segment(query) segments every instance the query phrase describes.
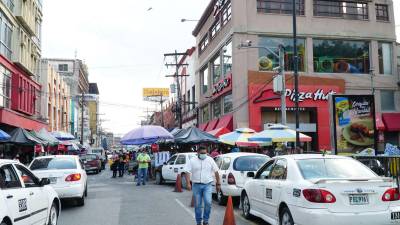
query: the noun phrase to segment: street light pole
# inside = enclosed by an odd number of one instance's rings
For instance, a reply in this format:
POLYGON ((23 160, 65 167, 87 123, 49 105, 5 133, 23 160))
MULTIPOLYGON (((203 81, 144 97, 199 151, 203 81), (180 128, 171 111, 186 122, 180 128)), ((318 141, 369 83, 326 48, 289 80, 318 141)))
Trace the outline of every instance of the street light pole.
POLYGON ((84 122, 84 92, 82 92, 81 99, 82 97, 81 101, 81 105, 82 103, 81 108, 81 137, 80 142, 82 146, 83 144, 83 137, 84 131, 83 133, 84 124, 83 126, 84 122))
POLYGON ((293 27, 293 43, 294 53, 293 57, 294 61, 294 73, 295 93, 295 110, 296 130, 296 139, 295 148, 300 147, 299 126, 299 86, 299 80, 298 75, 299 77, 298 70, 298 63, 297 42, 297 28, 296 7, 296 0, 292 0, 292 7, 293 27))

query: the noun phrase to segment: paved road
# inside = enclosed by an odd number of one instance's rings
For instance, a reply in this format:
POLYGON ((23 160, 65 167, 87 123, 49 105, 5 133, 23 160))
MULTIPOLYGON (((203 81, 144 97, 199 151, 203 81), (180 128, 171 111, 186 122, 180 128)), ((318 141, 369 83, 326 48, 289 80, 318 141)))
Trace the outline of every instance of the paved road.
MULTIPOLYGON (((72 202, 63 202, 63 207, 59 222, 60 225, 161 225, 186 225, 195 224, 193 209, 189 207, 191 199, 191 192, 177 193, 173 192, 173 185, 164 185, 160 186, 151 183, 145 186, 136 187, 133 181, 133 176, 126 176, 122 178, 111 179, 110 171, 105 171, 98 175, 90 175, 88 183, 88 197, 83 207, 75 207, 72 202)), ((213 225, 222 225, 225 211, 225 208, 214 204, 210 224, 213 225)), ((239 209, 235 209, 236 225, 268 225, 260 220, 248 221, 241 217, 239 209)))

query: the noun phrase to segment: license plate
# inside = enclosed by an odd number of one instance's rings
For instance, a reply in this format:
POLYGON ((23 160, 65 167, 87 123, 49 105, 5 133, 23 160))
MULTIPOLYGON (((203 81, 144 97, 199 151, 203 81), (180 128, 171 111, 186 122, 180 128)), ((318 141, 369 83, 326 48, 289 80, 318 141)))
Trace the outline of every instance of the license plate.
POLYGON ((400 212, 392 212, 391 215, 391 220, 400 220, 400 212))
POLYGON ((49 179, 51 184, 53 184, 57 183, 57 178, 56 177, 52 177, 50 178, 49 179))
POLYGON ((357 195, 349 195, 349 199, 350 205, 365 205, 369 204, 369 199, 367 194, 361 194, 357 195))

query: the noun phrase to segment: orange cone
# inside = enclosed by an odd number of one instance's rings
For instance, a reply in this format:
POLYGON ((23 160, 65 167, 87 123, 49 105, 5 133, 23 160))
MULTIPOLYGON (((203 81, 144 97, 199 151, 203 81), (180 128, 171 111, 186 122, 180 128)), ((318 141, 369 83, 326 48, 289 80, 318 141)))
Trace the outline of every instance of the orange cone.
POLYGON ((182 181, 181 174, 178 174, 177 177, 175 187, 174 192, 182 192, 182 181))
POLYGON ((227 203, 226 210, 224 218, 223 225, 236 225, 235 220, 234 212, 233 207, 232 197, 230 196, 229 195, 227 203))
POLYGON ((192 194, 192 197, 190 207, 192 207, 193 208, 195 204, 194 194, 193 196, 192 194))

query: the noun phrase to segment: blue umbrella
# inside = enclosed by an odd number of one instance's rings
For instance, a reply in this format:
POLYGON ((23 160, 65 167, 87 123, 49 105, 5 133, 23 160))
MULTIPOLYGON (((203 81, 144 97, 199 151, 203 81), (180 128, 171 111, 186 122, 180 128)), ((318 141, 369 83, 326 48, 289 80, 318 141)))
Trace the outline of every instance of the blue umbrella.
POLYGON ((60 131, 54 131, 56 132, 52 132, 52 135, 59 140, 72 140, 76 139, 72 134, 60 131))
POLYGON ((2 130, 0 130, 0 141, 5 141, 10 139, 11 137, 11 136, 2 130))
POLYGON ((126 145, 134 145, 151 144, 156 142, 162 139, 174 139, 173 135, 164 128, 160 126, 157 126, 150 125, 146 126, 142 126, 138 128, 134 129, 126 134, 124 136, 121 140, 121 144, 126 145))

